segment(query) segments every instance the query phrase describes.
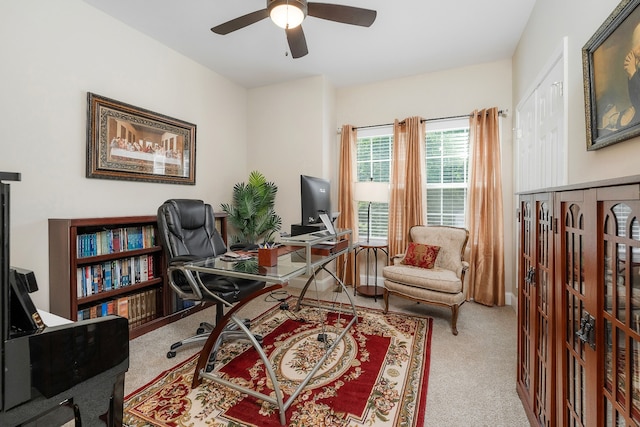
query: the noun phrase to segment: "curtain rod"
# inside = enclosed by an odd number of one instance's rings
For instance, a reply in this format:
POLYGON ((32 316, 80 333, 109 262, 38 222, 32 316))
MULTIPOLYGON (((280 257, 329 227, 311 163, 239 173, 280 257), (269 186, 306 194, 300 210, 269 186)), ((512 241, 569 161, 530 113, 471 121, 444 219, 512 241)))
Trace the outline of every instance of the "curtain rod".
MULTIPOLYGON (((444 117, 421 119, 422 123, 426 122, 435 121, 455 119, 463 118, 467 118, 472 116, 472 114, 465 114, 467 115, 448 116, 444 117)), ((370 125, 354 127, 354 129, 363 129, 379 127, 393 126, 395 123, 389 123, 385 124, 370 125)), ((506 110, 499 110, 497 115, 506 117, 508 113, 508 109, 506 110)), ((404 120, 399 123, 404 124, 404 120)))

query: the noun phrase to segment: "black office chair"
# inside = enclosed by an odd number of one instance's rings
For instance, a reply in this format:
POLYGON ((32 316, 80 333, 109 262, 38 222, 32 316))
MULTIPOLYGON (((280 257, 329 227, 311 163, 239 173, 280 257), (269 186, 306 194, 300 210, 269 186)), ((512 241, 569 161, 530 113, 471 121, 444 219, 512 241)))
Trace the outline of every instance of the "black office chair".
MULTIPOLYGON (((169 285, 180 299, 198 302, 213 302, 217 305, 216 322, 223 318, 225 302, 232 304, 241 300, 255 292, 264 288, 265 282, 201 273, 192 275, 192 281, 184 276, 191 273, 174 268, 188 262, 199 259, 221 255, 227 251, 224 241, 215 226, 215 220, 212 207, 200 200, 180 199, 172 199, 167 201, 158 208, 158 230, 166 253, 169 285)), ((196 335, 172 344, 170 350, 167 354, 168 358, 174 357, 182 346, 206 340, 215 326, 211 323, 203 322, 197 330, 196 335)), ((247 338, 236 325, 229 325, 221 336, 221 340, 241 338, 247 338)), ((219 344, 218 342, 211 354, 214 358, 219 344)), ((245 319, 245 323, 249 328, 249 321, 245 319)))

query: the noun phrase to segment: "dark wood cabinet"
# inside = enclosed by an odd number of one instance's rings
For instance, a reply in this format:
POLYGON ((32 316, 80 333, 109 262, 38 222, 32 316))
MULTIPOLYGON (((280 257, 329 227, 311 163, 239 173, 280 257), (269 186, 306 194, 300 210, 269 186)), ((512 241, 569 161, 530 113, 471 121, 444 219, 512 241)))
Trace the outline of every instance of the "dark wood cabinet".
MULTIPOLYGON (((178 300, 166 281, 166 262, 157 227, 157 219, 155 215, 101 218, 49 219, 49 272, 50 312, 72 320, 104 316, 108 314, 117 314, 129 319, 131 339, 206 307, 202 305, 194 306, 178 300)), ((226 243, 227 232, 226 214, 216 213, 216 225, 226 243)))
POLYGON ((605 426, 640 425, 640 176, 561 188, 520 195, 520 220, 517 389, 532 425, 555 426, 605 426))

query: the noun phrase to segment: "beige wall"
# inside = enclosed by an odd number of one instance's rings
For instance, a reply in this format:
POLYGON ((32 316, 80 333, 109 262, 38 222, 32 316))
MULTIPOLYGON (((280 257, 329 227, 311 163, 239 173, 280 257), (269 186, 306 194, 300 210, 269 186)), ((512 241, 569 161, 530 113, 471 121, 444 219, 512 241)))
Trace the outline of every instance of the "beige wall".
POLYGON ((508 116, 501 119, 502 135, 502 171, 503 179, 505 235, 505 269, 507 294, 515 292, 514 221, 513 189, 512 152, 512 123, 511 63, 507 60, 422 75, 367 85, 338 89, 336 96, 337 125, 348 124, 361 126, 391 123, 397 118, 401 120, 410 116, 420 116, 424 118, 433 118, 469 114, 475 109, 496 107, 510 112, 508 116))
POLYGON ((553 53, 560 45, 564 36, 568 38, 568 80, 565 84, 565 93, 568 98, 568 179, 570 184, 638 174, 640 170, 637 159, 640 154, 640 139, 636 138, 591 152, 586 151, 585 113, 583 87, 582 48, 618 4, 620 0, 567 0, 559 2, 554 0, 537 0, 534 10, 513 58, 513 82, 514 106, 520 101, 534 83, 536 76, 546 64, 553 53))
POLYGON ((126 26, 79 0, 50 1, 46 0, 3 0, 0 4, 0 50, 3 64, 0 68, 0 171, 22 172, 22 181, 11 185, 11 264, 34 270, 41 289, 32 296, 37 306, 44 309, 49 308, 47 227, 49 218, 121 216, 155 214, 157 208, 166 198, 177 197, 201 198, 217 205, 230 199, 233 184, 246 176, 247 91, 242 88, 126 26), (86 134, 86 95, 88 91, 197 124, 197 185, 191 186, 90 179, 85 178, 86 134))
POLYGON ((590 152, 586 150, 586 137, 582 59, 582 48, 617 6, 620 0, 567 0, 559 2, 555 0, 538 0, 512 60, 513 74, 513 105, 517 105, 533 88, 538 75, 549 62, 555 51, 561 46, 563 38, 567 37, 568 51, 566 60, 568 78, 564 85, 564 92, 568 99, 568 183, 573 184, 611 178, 640 174, 637 159, 640 155, 640 137, 590 152))
MULTIPOLYGON (((278 185, 278 193, 276 197, 276 210, 283 219, 282 231, 289 232, 291 223, 299 223, 301 219, 299 175, 303 174, 322 177, 335 181, 332 168, 335 163, 335 123, 333 94, 334 90, 324 77, 311 77, 287 83, 267 86, 249 90, 249 102, 247 150, 247 164, 249 170, 258 170, 278 185)), ((337 191, 332 191, 332 196, 336 201, 337 191)))
POLYGON ((584 105, 580 49, 619 2, 615 0, 539 0, 513 59, 361 86, 335 88, 323 77, 312 77, 288 83, 249 90, 240 87, 128 27, 79 0, 52 2, 44 0, 7 0, 0 3, 0 51, 3 55, 3 65, 0 69, 0 130, 2 134, 0 170, 22 172, 22 182, 12 184, 12 264, 34 269, 42 289, 33 296, 39 308, 48 308, 48 256, 46 240, 48 218, 153 214, 160 203, 170 197, 198 197, 216 205, 230 200, 232 187, 256 168, 280 186, 276 207, 283 218, 285 230, 300 217, 298 176, 302 173, 326 177, 335 181, 337 166, 338 128, 346 122, 359 126, 385 123, 415 115, 427 118, 465 114, 477 108, 497 107, 511 111, 502 121, 507 265, 507 290, 514 291, 515 236, 512 158, 512 115, 515 107, 566 35, 569 48, 569 79, 565 85, 569 102, 569 179, 571 183, 639 173, 635 162, 640 146, 636 138, 592 153, 585 150, 584 105), (197 186, 191 186, 85 179, 86 135, 86 91, 92 92, 197 124, 197 186))
MULTIPOLYGON (((323 77, 313 77, 292 82, 249 90, 248 170, 258 169, 279 186, 276 204, 277 211, 283 218, 283 231, 289 231, 290 224, 300 222, 299 174, 307 174, 332 179, 332 196, 335 202, 337 195, 337 177, 339 137, 337 131, 344 123, 359 126, 388 123, 414 115, 430 118, 471 113, 475 109, 495 107, 512 111, 511 81, 511 61, 506 60, 366 85, 335 89, 323 77)), ((513 214, 512 159, 511 114, 502 119, 503 137, 503 168, 505 201, 504 206, 506 251, 509 255, 506 263, 507 293, 515 289, 513 214)))

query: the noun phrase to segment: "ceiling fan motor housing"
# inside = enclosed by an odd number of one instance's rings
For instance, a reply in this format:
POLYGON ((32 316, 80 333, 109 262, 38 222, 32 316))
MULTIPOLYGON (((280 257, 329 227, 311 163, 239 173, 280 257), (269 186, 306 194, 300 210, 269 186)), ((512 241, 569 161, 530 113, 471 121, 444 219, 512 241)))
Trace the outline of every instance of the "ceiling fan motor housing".
POLYGON ((267 9, 270 15, 273 9, 278 6, 287 6, 287 5, 296 7, 300 9, 305 17, 307 16, 307 0, 267 0, 267 9))

